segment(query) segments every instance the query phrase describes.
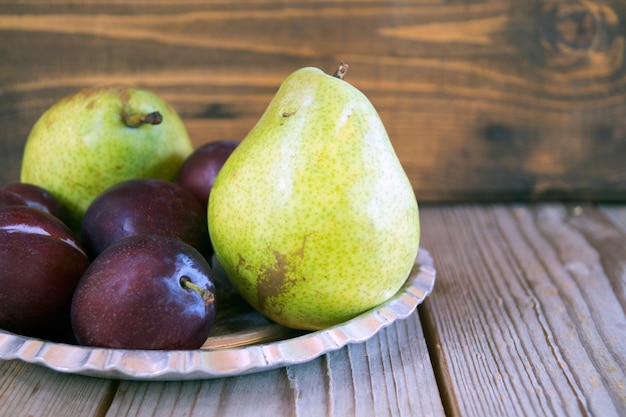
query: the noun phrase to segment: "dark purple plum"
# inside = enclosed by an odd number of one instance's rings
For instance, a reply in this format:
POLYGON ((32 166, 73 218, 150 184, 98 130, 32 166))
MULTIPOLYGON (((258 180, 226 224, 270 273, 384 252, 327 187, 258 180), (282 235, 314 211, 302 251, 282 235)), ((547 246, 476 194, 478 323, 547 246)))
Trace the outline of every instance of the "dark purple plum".
POLYGON ((183 164, 178 174, 176 182, 180 185, 188 190, 206 207, 208 204, 208 198, 217 174, 227 159, 240 142, 229 140, 221 140, 202 145, 189 155, 183 164))
POLYGON ((65 340, 65 336, 71 332, 70 319, 70 309, 73 293, 80 278, 89 265, 89 260, 85 253, 69 228, 58 219, 50 214, 28 206, 13 206, 0 209, 0 328, 23 335, 54 340, 65 340))
POLYGON ((178 239, 192 246, 209 259, 211 252, 210 238, 208 232, 206 209, 184 188, 174 183, 161 180, 144 178, 124 181, 109 188, 95 198, 88 208, 82 222, 81 237, 84 246, 92 258, 114 243, 124 238, 136 235, 151 234, 178 239))
POLYGON ((56 217, 65 222, 65 209, 56 197, 51 193, 45 189, 37 185, 33 184, 17 182, 7 184, 0 188, 0 190, 4 190, 12 192, 22 197, 28 206, 36 208, 51 214, 56 217))
POLYGON ((208 336, 215 320, 215 288, 210 267, 206 259, 194 248, 179 240, 152 235, 139 235, 124 239, 107 248, 91 264, 80 281, 74 295, 71 314, 74 334, 79 344, 112 348, 137 349, 182 350, 200 348, 208 336))
POLYGON ((23 197, 16 193, 9 190, 0 189, 0 208, 4 207, 15 206, 28 206, 27 201, 23 197))

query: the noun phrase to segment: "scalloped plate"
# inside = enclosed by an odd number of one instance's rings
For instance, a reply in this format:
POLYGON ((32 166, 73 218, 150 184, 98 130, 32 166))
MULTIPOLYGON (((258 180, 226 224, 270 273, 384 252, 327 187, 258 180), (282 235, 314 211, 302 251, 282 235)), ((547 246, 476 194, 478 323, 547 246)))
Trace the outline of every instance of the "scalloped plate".
POLYGON ((415 265, 402 289, 387 302, 351 320, 323 330, 312 332, 297 332, 268 321, 258 313, 249 311, 239 316, 239 320, 248 324, 233 331, 232 327, 210 336, 200 350, 135 350, 94 348, 47 341, 0 331, 0 359, 7 360, 16 359, 44 366, 60 372, 119 379, 146 380, 185 380, 218 378, 253 373, 306 362, 351 343, 364 342, 398 319, 404 319, 413 313, 433 289, 436 273, 431 255, 424 249, 420 248, 415 265))

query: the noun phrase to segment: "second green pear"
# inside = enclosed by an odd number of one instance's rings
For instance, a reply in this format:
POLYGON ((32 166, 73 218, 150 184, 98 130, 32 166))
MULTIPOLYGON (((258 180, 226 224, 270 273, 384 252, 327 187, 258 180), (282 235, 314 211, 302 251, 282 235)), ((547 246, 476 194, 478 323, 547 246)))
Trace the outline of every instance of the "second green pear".
POLYGON ((56 196, 67 209, 69 226, 74 230, 78 230, 87 207, 96 196, 109 187, 124 180, 144 177, 173 180, 186 157, 194 150, 183 122, 173 108, 154 92, 145 89, 122 85, 109 85, 101 87, 83 89, 61 100, 48 109, 35 124, 27 140, 22 161, 21 181, 42 186, 56 196))
POLYGON ((232 283, 249 303, 272 320, 292 328, 317 330, 344 322, 388 300, 402 288, 415 262, 419 246, 420 228, 417 201, 411 184, 397 157, 379 115, 366 96, 339 76, 331 76, 316 68, 302 68, 286 78, 261 118, 228 159, 220 171, 210 194, 208 217, 211 237, 217 258, 232 283))

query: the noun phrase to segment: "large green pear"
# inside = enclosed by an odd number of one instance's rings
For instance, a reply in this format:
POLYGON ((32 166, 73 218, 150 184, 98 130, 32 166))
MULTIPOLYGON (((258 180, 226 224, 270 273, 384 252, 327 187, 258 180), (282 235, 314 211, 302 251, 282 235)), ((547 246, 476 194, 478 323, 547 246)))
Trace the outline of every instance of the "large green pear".
POLYGON ((365 95, 342 79, 340 70, 334 77, 314 68, 302 68, 286 78, 261 118, 227 160, 216 178, 209 200, 208 212, 209 230, 217 258, 233 285, 251 305, 271 319, 288 327, 315 330, 341 323, 388 300, 403 286, 415 262, 419 246, 420 229, 417 201, 410 182, 399 161, 377 112, 365 95))
POLYGON ((176 111, 153 91, 119 84, 100 87, 84 89, 61 100, 48 109, 34 125, 26 142, 22 162, 21 181, 42 186, 56 196, 67 209, 69 216, 68 222, 71 229, 78 230, 86 209, 94 198, 108 187, 124 180, 144 177, 173 180, 186 157, 194 150, 185 127, 176 111))

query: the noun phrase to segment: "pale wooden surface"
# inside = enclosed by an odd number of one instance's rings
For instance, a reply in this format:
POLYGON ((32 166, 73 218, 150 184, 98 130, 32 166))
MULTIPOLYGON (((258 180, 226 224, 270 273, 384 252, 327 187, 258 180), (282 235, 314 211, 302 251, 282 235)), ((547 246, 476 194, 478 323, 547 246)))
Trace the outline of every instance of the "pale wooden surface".
POLYGON ((365 343, 353 345, 304 364, 246 376, 191 382, 149 382, 115 381, 57 373, 40 367, 17 362, 0 362, 0 415, 23 416, 266 416, 589 416, 626 416, 626 223, 626 206, 562 205, 557 203, 529 205, 422 205, 423 246, 431 252, 438 270, 435 291, 413 316, 390 326, 365 343))
POLYGON ((425 239, 439 263, 440 280, 435 294, 424 311, 437 354, 434 358, 449 394, 445 402, 454 415, 576 415, 623 416, 626 412, 626 296, 626 235, 599 210, 591 206, 537 205, 539 206, 441 207, 426 212, 425 239))
POLYGON ((352 65, 346 80, 366 93, 379 112, 421 201, 500 199, 572 198, 626 200, 626 65, 626 5, 625 1, 415 0, 393 1, 360 0, 283 2, 277 1, 120 1, 63 0, 53 2, 0 0, 0 167, 0 183, 17 180, 24 142, 32 125, 48 106, 79 88, 115 82, 133 83, 150 88, 168 100, 183 116, 195 145, 218 139, 242 139, 258 119, 286 75, 300 67, 315 66, 331 73, 342 59, 352 65))

